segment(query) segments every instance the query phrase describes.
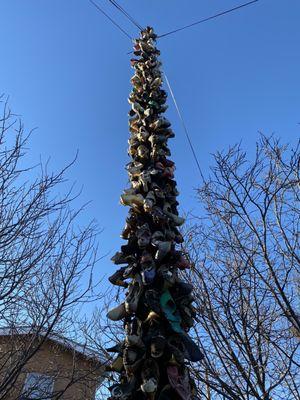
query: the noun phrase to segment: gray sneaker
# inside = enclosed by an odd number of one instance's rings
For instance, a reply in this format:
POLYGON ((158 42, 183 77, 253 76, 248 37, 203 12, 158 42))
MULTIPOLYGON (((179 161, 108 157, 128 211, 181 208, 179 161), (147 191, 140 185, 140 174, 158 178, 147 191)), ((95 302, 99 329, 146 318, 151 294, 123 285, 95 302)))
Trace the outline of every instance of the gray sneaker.
POLYGON ((146 394, 148 398, 153 399, 155 398, 156 391, 157 391, 160 374, 159 371, 159 367, 157 363, 154 359, 147 359, 143 364, 141 374, 142 382, 141 386, 141 390, 146 394))
POLYGON ((143 291, 143 287, 141 278, 139 274, 137 274, 133 281, 130 284, 128 289, 128 293, 126 297, 125 304, 125 311, 130 315, 136 313, 138 306, 139 301, 143 291))
POLYGON ((171 206, 169 203, 165 203, 165 205, 163 209, 163 211, 173 222, 175 226, 182 226, 185 221, 186 220, 182 217, 180 217, 172 212, 171 206))
POLYGON ((107 318, 113 321, 118 321, 124 318, 126 315, 125 303, 123 303, 110 310, 107 314, 107 318))

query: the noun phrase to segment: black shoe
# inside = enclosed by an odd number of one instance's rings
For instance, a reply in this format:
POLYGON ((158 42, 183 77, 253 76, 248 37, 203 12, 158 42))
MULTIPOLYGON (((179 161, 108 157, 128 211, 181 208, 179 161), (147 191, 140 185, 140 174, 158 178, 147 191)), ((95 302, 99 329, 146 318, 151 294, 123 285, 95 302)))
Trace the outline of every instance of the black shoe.
POLYGON ((126 255, 121 252, 117 252, 111 259, 112 262, 117 265, 121 264, 125 264, 132 263, 136 261, 135 257, 132 255, 126 255))
POLYGON ((124 342, 120 342, 118 343, 112 347, 108 348, 106 348, 106 351, 109 352, 113 352, 117 353, 122 354, 124 347, 124 342))
POLYGON ((151 342, 151 356, 156 359, 157 358, 159 358, 163 356, 166 344, 166 339, 165 337, 161 335, 157 335, 157 336, 152 337, 151 342))
POLYGON ((204 354, 201 351, 197 344, 186 334, 182 334, 179 336, 181 336, 184 346, 185 346, 187 359, 192 362, 196 362, 200 361, 204 358, 204 354))
POLYGON ((126 267, 123 267, 118 270, 112 275, 108 278, 111 284, 112 283, 114 285, 124 287, 126 288, 128 285, 128 283, 123 281, 126 278, 124 278, 123 274, 126 269, 126 267))
POLYGON ((160 295, 158 291, 154 289, 149 289, 148 291, 147 289, 144 295, 146 306, 148 307, 149 311, 152 311, 156 313, 157 314, 161 314, 160 297, 160 295))

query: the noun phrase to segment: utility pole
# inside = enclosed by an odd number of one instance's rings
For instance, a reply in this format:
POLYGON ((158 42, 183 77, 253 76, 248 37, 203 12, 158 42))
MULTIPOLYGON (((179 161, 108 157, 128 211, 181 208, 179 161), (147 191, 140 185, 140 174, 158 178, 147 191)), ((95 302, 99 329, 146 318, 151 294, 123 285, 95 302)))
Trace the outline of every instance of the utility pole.
POLYGON ((188 333, 194 322, 195 312, 193 305, 192 285, 181 280, 178 272, 190 267, 188 260, 178 247, 184 240, 178 228, 184 223, 184 219, 178 215, 177 187, 174 179, 175 163, 169 158, 171 155, 167 141, 175 136, 170 123, 163 115, 167 108, 166 102, 167 94, 162 88, 161 63, 158 58, 160 54, 156 47, 156 36, 152 28, 147 27, 134 42, 134 58, 130 62, 135 71, 131 81, 133 88, 129 96, 131 106, 129 124, 130 136, 128 153, 132 160, 126 165, 131 185, 121 196, 121 204, 131 207, 121 237, 128 242, 111 259, 116 265, 123 265, 109 279, 112 284, 126 288, 125 301, 107 313, 108 318, 114 321, 123 321, 125 339, 107 351, 118 353, 108 370, 119 374, 118 382, 110 387, 111 399, 139 399, 160 400, 169 399, 196 400, 195 385, 190 376, 187 362, 198 362, 204 357, 188 333))

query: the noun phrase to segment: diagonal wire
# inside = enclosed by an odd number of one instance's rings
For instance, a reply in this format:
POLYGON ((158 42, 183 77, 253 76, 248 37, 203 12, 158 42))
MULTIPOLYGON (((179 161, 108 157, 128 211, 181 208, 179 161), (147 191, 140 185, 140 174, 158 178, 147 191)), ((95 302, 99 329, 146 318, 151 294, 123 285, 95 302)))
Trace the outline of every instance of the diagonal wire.
POLYGON ((166 81, 168 87, 173 101, 177 112, 182 124, 187 139, 191 150, 195 161, 197 166, 202 180, 204 181, 203 173, 202 172, 199 161, 190 137, 188 130, 181 113, 174 94, 169 81, 165 72, 164 73, 164 74, 166 81))
MULTIPOLYGON (((224 11, 209 17, 203 19, 193 23, 185 26, 166 33, 161 35, 158 35, 157 37, 158 39, 172 34, 183 30, 201 23, 208 21, 227 14, 247 6, 257 2, 260 0, 252 0, 252 1, 245 3, 230 9, 224 11)), ((133 51, 131 51, 126 54, 130 54, 134 52, 133 51)))
POLYGON ((142 26, 122 7, 118 4, 116 0, 109 0, 109 2, 113 5, 129 19, 141 32, 143 30, 142 26))
POLYGON ((109 19, 111 22, 131 40, 133 40, 133 38, 117 23, 100 7, 97 3, 92 0, 89 0, 91 4, 93 4, 94 7, 109 19))
POLYGON ((260 0, 253 0, 235 7, 219 13, 214 15, 200 20, 190 24, 174 30, 158 36, 158 38, 161 38, 172 34, 183 30, 188 28, 202 23, 216 18, 224 15, 242 8, 250 5, 259 1, 260 0))

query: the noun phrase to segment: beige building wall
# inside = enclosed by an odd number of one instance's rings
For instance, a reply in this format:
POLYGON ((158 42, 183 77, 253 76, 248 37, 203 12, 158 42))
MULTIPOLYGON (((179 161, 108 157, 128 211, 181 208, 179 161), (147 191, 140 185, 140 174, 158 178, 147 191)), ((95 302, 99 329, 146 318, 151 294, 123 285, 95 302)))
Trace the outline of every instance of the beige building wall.
MULTIPOLYGON (((94 400, 95 393, 101 379, 100 376, 103 371, 99 363, 87 358, 81 354, 75 352, 70 349, 51 341, 46 341, 23 369, 22 373, 14 385, 14 389, 6 396, 5 400, 17 400, 22 392, 27 373, 33 372, 48 375, 54 377, 54 385, 53 392, 58 394, 64 392, 60 399, 65 400, 94 400)), ((21 354, 19 350, 13 354, 11 344, 5 337, 0 337, 0 358, 3 362, 7 358, 5 365, 0 366, 0 380, 5 370, 5 366, 11 365, 13 358, 17 357, 21 354), (9 349, 11 356, 11 361, 6 357, 1 357, 1 354, 6 355, 9 349)), ((13 347, 19 347, 16 342, 13 347)))

